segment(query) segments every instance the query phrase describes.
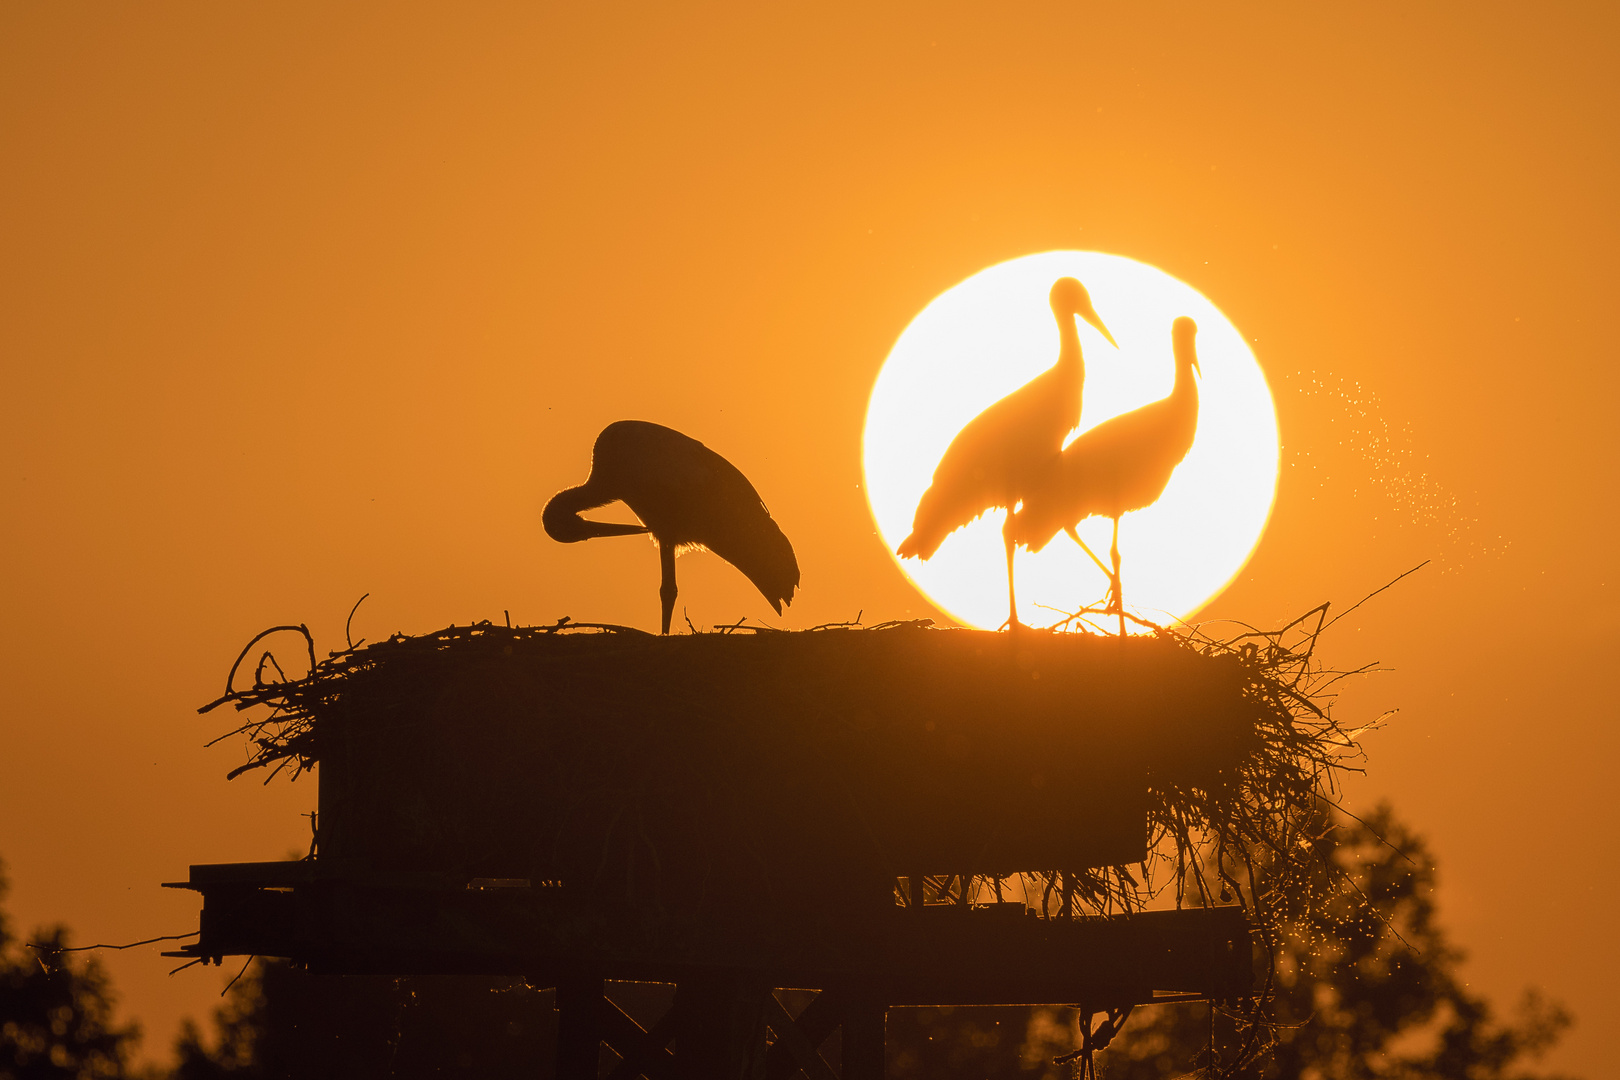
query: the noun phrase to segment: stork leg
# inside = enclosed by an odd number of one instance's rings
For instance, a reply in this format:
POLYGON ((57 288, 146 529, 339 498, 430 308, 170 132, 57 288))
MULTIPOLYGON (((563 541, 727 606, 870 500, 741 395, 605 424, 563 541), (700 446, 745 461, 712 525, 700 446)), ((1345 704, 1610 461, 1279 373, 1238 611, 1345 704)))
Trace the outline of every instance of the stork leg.
POLYGON ((662 634, 667 635, 670 628, 673 610, 678 593, 675 571, 675 548, 673 544, 659 543, 661 569, 660 597, 662 604, 662 634))
POLYGON ((1121 559, 1118 542, 1119 518, 1115 517, 1113 521, 1113 535, 1111 551, 1112 572, 1111 578, 1112 605, 1118 614, 1120 636, 1124 637, 1126 633, 1120 572, 1121 559))
POLYGON ((1105 603, 1104 614, 1113 612, 1112 602, 1116 578, 1116 573, 1096 555, 1079 535, 1074 525, 1067 525, 1064 530, 1085 553, 1105 576, 1109 578, 1109 592, 1105 603))
POLYGON ((1011 535, 1012 509, 1008 508, 1003 530, 1006 557, 1009 601, 1009 631, 1020 626, 1016 610, 1016 597, 1014 587, 1014 562, 1015 544, 1011 535))

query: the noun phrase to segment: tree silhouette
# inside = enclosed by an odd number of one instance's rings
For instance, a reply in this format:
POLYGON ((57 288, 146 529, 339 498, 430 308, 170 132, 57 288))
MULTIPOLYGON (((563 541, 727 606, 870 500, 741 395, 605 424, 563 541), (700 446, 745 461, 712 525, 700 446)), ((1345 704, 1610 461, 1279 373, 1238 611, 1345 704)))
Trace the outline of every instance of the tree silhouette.
MULTIPOLYGON (((79 958, 68 952, 68 931, 60 925, 35 932, 32 949, 14 939, 4 909, 0 906, 0 1080, 119 1080, 130 1075, 129 1058, 140 1036, 137 1025, 117 1026, 113 1020, 113 997, 108 977, 94 957, 79 958)), ((0 904, 10 887, 0 863, 0 904)))
MULTIPOLYGON (((1259 882, 1281 909, 1283 933, 1277 941, 1274 992, 1258 1031, 1246 1028, 1237 1012, 1198 1004, 1140 1009, 1124 1033, 1098 1060, 1108 1080, 1147 1080, 1182 1075, 1209 1064, 1212 1027, 1216 1070, 1232 1064, 1238 1048, 1252 1034, 1260 1055, 1239 1074, 1255 1078, 1320 1076, 1349 1080, 1530 1080, 1528 1066, 1556 1041, 1572 1019, 1562 1007, 1527 990, 1514 1020, 1503 1023, 1486 1000, 1470 992, 1457 971, 1464 957, 1439 925, 1434 899, 1436 864, 1425 843, 1382 805, 1363 821, 1323 809, 1315 873, 1304 881, 1259 882)), ((1031 1014, 1023 1060, 1046 1076, 1064 1075, 1050 1060, 1074 1044, 1073 1017, 1044 1008, 1031 1014)))

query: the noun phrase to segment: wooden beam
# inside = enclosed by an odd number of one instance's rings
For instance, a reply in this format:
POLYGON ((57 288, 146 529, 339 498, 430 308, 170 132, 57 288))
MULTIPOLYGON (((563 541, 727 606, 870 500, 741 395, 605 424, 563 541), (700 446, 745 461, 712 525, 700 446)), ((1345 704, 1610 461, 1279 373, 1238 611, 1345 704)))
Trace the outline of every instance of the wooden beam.
POLYGON ((1008 911, 937 904, 907 910, 888 904, 868 907, 844 924, 810 923, 772 933, 717 920, 686 935, 648 941, 637 921, 568 901, 559 889, 425 889, 353 883, 341 877, 288 887, 258 883, 286 880, 278 867, 257 878, 245 867, 227 884, 195 882, 204 899, 199 938, 181 951, 188 957, 279 956, 334 974, 456 974, 525 975, 583 970, 618 979, 681 982, 697 963, 710 971, 751 971, 761 984, 809 988, 856 985, 885 996, 888 1006, 1029 1004, 1101 1000, 1149 1003, 1164 995, 1228 998, 1253 992, 1252 937, 1244 913, 1235 907, 1148 912, 1102 919, 1034 918, 1015 905, 1008 911))
MULTIPOLYGON (((794 1022, 808 1044, 818 1048, 842 1022, 845 998, 837 989, 823 990, 804 1008, 794 1022)), ((763 1075, 765 1080, 788 1080, 799 1068, 795 1056, 787 1045, 780 1042, 768 1054, 763 1075)))
POLYGON ((762 1065, 766 1054, 765 1036, 766 1000, 773 1000, 769 987, 740 971, 697 972, 676 983, 675 1008, 681 1010, 679 1023, 674 1035, 673 1075, 679 1080, 749 1080, 762 1065))
POLYGON ((842 1080, 885 1080, 886 1007, 881 1000, 865 995, 852 994, 844 1015, 842 1051, 842 1080))
POLYGON ((558 1080, 597 1080, 606 1001, 603 995, 603 981, 600 972, 572 971, 557 980, 556 1005, 558 1016, 557 1070, 558 1080))
POLYGON ((622 1059, 609 1075, 608 1080, 632 1080, 643 1075, 650 1080, 664 1080, 674 1075, 674 1059, 667 1046, 680 1027, 680 1010, 673 1004, 652 1028, 645 1030, 610 998, 605 1001, 608 1029, 605 1040, 622 1059))
POLYGON ((814 1041, 773 994, 768 998, 766 1022, 777 1037, 776 1048, 785 1047, 797 1069, 801 1070, 812 1080, 840 1080, 837 1074, 819 1053, 819 1046, 826 1036, 814 1041))

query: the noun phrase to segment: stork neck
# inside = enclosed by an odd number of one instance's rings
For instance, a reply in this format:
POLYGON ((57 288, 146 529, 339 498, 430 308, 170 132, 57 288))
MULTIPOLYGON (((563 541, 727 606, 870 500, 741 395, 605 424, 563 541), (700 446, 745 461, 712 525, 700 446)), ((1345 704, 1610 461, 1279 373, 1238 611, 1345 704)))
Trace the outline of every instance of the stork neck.
POLYGON ((1075 315, 1065 314, 1058 318, 1060 342, 1060 352, 1059 361, 1078 364, 1081 358, 1080 345, 1075 315))
POLYGON ((1059 371, 1068 374, 1083 375, 1083 361, 1075 315, 1063 314, 1057 317, 1060 341, 1060 351, 1056 366, 1059 371))
POLYGON ((1189 398, 1196 402, 1198 395, 1197 380, 1194 373, 1192 361, 1178 357, 1174 382, 1171 394, 1172 398, 1182 400, 1189 398))

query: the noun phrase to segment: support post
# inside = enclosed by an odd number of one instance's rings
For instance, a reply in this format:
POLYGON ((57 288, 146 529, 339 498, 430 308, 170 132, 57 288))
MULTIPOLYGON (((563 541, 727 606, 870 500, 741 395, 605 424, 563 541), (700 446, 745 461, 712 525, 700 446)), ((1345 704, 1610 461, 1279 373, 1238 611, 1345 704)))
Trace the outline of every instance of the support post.
POLYGON ((885 1072, 885 1030, 886 1006, 881 1000, 865 995, 857 995, 850 1000, 842 1026, 842 1080, 883 1080, 885 1072))
POLYGON ((681 1018, 673 1040, 673 1072, 677 1080, 753 1080, 763 1074, 766 1053, 766 1023, 769 989, 737 972, 717 972, 691 976, 677 984, 674 1008, 681 1018))
POLYGON ((557 1080, 598 1080, 604 1003, 602 973, 589 971, 572 971, 558 978, 556 989, 556 1007, 558 1015, 557 1080))

